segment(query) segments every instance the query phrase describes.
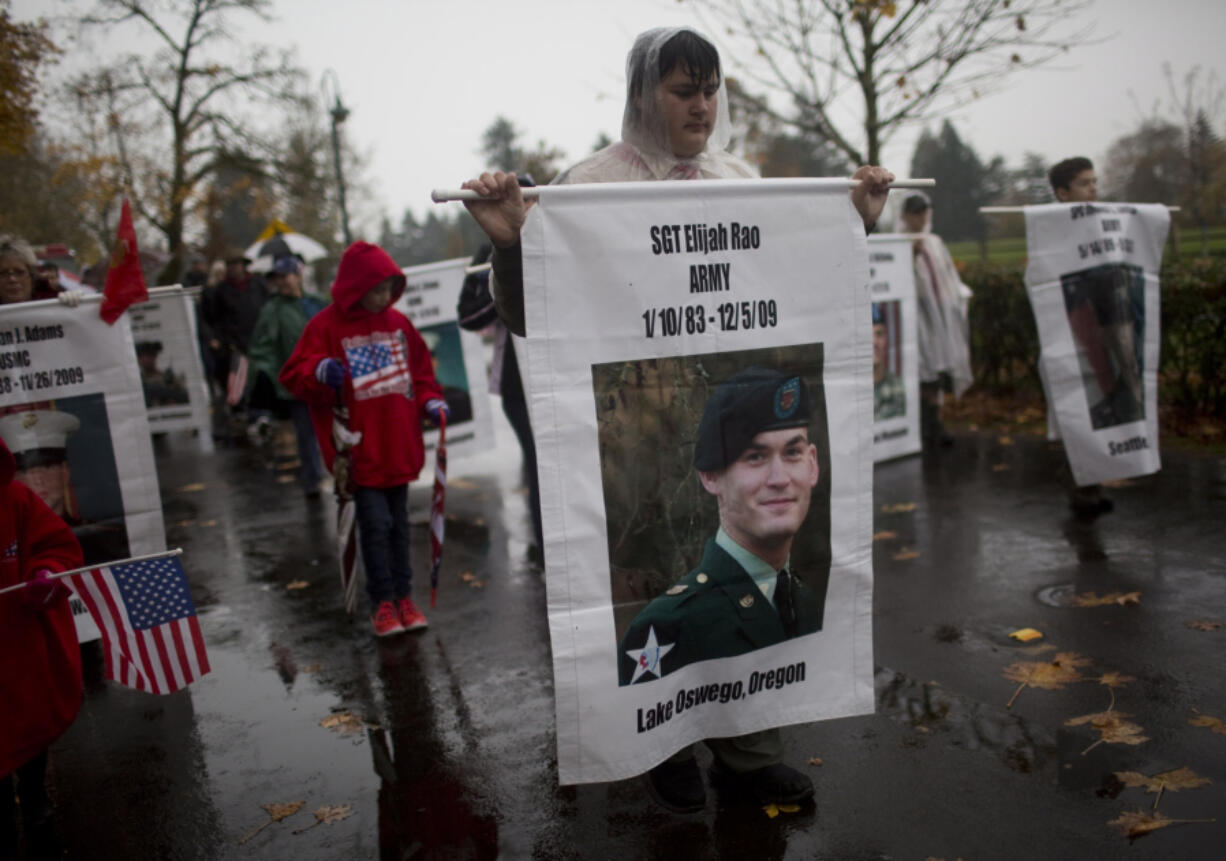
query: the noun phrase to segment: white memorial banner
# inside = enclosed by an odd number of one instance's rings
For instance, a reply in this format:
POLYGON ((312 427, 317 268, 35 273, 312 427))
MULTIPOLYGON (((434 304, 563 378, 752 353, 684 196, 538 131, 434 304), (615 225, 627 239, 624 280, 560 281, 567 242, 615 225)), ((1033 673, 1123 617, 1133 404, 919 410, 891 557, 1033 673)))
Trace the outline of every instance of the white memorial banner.
POLYGON ((869 236, 869 292, 872 303, 874 420, 873 447, 874 461, 880 461, 920 452, 918 353, 913 247, 914 237, 897 234, 869 236))
POLYGON ((208 392, 204 377, 197 333, 196 308, 192 296, 185 294, 162 297, 129 307, 128 311, 150 428, 154 432, 198 429, 206 439, 210 432, 208 392))
POLYGON ((1157 472, 1159 468, 1157 378, 1160 337, 1159 269, 1169 224, 1168 208, 1154 204, 1080 203, 1025 207, 1029 259, 1025 279, 1040 339, 1042 376, 1059 433, 1063 439, 1075 483, 1080 486, 1157 472))
POLYGON ((544 188, 523 229, 527 373, 540 467, 549 616, 553 651, 560 781, 564 784, 621 779, 644 772, 692 741, 869 712, 873 707, 871 614, 872 416, 867 244, 846 187, 810 179, 578 185, 544 188), (774 563, 761 586, 746 573, 783 548, 790 586, 776 586, 774 563), (717 530, 756 547, 728 550, 717 530))
MULTIPOLYGON (((111 327, 99 318, 97 304, 89 303, 73 309, 52 301, 0 305, 0 434, 17 462, 16 478, 30 487, 70 526, 79 539, 87 565, 165 550, 165 538, 160 499, 149 428, 129 323, 125 314, 111 327)), ((82 602, 74 595, 72 599, 78 635, 83 640, 99 636, 82 602)))
MULTIPOLYGON (((467 454, 484 452, 494 447, 491 408, 480 334, 459 328, 456 308, 469 259, 463 258, 410 267, 403 270, 407 280, 406 288, 395 307, 407 316, 421 334, 432 354, 434 370, 450 412, 446 435, 447 453, 452 461, 467 454)), ((424 429, 425 448, 429 453, 437 447, 438 431, 433 429, 424 429)), ((424 470, 418 482, 433 482, 433 470, 424 470)))

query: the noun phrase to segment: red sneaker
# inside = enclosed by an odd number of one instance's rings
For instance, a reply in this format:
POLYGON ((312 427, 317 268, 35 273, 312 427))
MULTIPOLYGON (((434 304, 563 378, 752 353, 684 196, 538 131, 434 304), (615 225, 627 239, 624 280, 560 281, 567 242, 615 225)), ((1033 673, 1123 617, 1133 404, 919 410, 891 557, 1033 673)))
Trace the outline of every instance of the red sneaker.
POLYGON ((408 631, 427 629, 428 623, 425 616, 415 605, 411 598, 406 597, 398 600, 399 619, 402 629, 408 631))
POLYGON ((372 617, 372 626, 375 636, 383 637, 403 632, 405 628, 395 605, 390 601, 383 601, 378 606, 375 613, 372 617))

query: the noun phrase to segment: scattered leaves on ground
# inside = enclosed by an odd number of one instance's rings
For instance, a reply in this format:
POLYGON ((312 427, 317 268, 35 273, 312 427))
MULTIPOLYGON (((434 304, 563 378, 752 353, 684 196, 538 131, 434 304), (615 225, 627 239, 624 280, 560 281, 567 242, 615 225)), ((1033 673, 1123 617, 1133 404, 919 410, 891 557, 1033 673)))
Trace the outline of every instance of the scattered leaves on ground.
POLYGON ((1183 823, 1213 823, 1217 819, 1171 819, 1157 812, 1130 811, 1124 813, 1118 818, 1109 822, 1108 825, 1118 827, 1124 835, 1132 839, 1143 836, 1151 832, 1171 825, 1183 823))
POLYGON ((1027 662, 1016 662, 1006 667, 1003 672, 1004 678, 1021 683, 1005 707, 1010 708, 1018 695, 1027 686, 1051 690, 1059 690, 1069 683, 1082 681, 1084 677, 1079 673, 1079 668, 1092 663, 1091 659, 1069 652, 1061 652, 1054 656, 1053 661, 1027 662))
POLYGON ((311 585, 309 581, 303 580, 294 580, 286 584, 286 590, 299 590, 307 588, 311 585))
POLYGON ((886 514, 905 513, 913 511, 917 508, 917 503, 904 503, 886 504, 881 507, 881 512, 886 514))
POLYGON ((176 522, 175 526, 182 528, 190 527, 195 525, 196 521, 193 519, 185 519, 176 522))
POLYGON ((460 573, 460 579, 466 582, 471 582, 477 579, 476 575, 470 570, 466 570, 460 573))
POLYGON ((1128 787, 1144 787, 1148 793, 1155 793, 1163 791, 1178 791, 1182 789, 1192 789, 1201 787, 1212 783, 1210 779, 1200 776, 1186 766, 1173 770, 1149 776, 1134 771, 1116 772, 1115 776, 1128 787))
POLYGON ((1079 726, 1087 724, 1100 733, 1100 739, 1081 752, 1083 756, 1094 747, 1102 743, 1138 745, 1149 740, 1143 733, 1143 728, 1126 720, 1130 715, 1112 710, 1090 714, 1068 719, 1064 722, 1067 727, 1079 726))
POLYGON ((883 530, 873 534, 872 539, 874 542, 894 539, 898 537, 896 532, 889 530, 883 530))
POLYGON ((1033 640, 1042 638, 1043 634, 1038 630, 1031 628, 1023 628, 1010 633, 1008 637, 1024 642, 1029 642, 1033 640))
POLYGON ((189 484, 179 487, 176 492, 181 493, 192 493, 201 491, 205 489, 205 483, 189 483, 189 484))
POLYGON ((239 844, 244 844, 266 827, 298 812, 305 804, 304 799, 285 803, 268 803, 260 806, 268 813, 269 819, 240 839, 239 844))
POLYGON ((918 551, 908 547, 904 547, 892 555, 892 559, 896 561, 906 561, 917 558, 921 555, 918 551))
POLYGON ((310 825, 292 832, 294 834, 300 834, 322 824, 330 824, 344 820, 353 814, 352 804, 343 804, 334 806, 324 805, 314 811, 316 821, 310 825))
POLYGON ((1191 620, 1185 623, 1186 627, 1193 630, 1206 631, 1216 630, 1221 628, 1221 623, 1213 620, 1203 619, 1198 620, 1191 620))
POLYGON ((992 472, 998 472, 1008 471, 1012 468, 1007 464, 1003 463, 1000 463, 992 465, 992 472))
POLYGON ((329 715, 320 722, 321 727, 333 730, 341 734, 353 734, 363 732, 367 724, 361 717, 352 713, 343 711, 329 715))
POLYGON ((1107 686, 1111 688, 1122 687, 1134 681, 1134 677, 1128 676, 1118 672, 1112 671, 1101 675, 1098 680, 1099 684, 1107 686))
POLYGON ((1114 604, 1122 606, 1131 605, 1138 605, 1141 594, 1140 590, 1126 593, 1113 592, 1099 597, 1094 591, 1085 593, 1074 595, 1070 600, 1071 605, 1079 607, 1094 607, 1114 604))
POLYGON ((818 757, 814 757, 807 760, 807 764, 811 766, 817 767, 821 767, 824 763, 822 758, 818 757))
POLYGON ((1213 733, 1226 735, 1226 723, 1219 718, 1201 714, 1189 719, 1188 722, 1190 725, 1209 728, 1213 733))
POLYGON ((795 813, 800 811, 800 806, 793 804, 784 804, 780 805, 772 804, 768 804, 763 807, 764 811, 769 818, 776 818, 782 813, 795 813))

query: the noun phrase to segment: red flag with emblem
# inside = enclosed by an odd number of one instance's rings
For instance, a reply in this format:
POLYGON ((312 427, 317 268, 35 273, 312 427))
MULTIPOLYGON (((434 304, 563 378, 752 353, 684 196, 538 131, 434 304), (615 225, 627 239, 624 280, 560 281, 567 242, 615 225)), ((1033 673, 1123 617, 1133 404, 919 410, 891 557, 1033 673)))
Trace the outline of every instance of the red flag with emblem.
POLYGON ((113 324, 130 305, 148 300, 148 293, 139 261, 135 231, 130 209, 129 201, 125 198, 123 202, 116 242, 111 256, 104 289, 104 297, 100 311, 100 317, 109 324, 113 324))

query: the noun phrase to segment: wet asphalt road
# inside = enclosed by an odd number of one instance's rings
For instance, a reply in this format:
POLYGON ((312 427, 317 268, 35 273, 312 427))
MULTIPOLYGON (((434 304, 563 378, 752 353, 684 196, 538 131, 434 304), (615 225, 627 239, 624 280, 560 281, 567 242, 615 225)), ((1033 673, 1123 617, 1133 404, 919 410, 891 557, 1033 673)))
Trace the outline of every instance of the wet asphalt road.
MULTIPOLYGON (((81 859, 800 859, 1221 859, 1226 854, 1226 736, 1187 723, 1198 711, 1226 719, 1226 628, 1197 632, 1184 623, 1201 618, 1226 623, 1226 458, 1167 451, 1162 473, 1110 491, 1117 511, 1089 524, 1070 519, 1056 475, 1061 452, 1035 436, 1002 445, 996 433, 963 433, 953 449, 876 467, 876 531, 896 533, 874 541, 877 714, 785 729, 791 763, 807 768, 817 786, 817 808, 770 819, 761 810, 725 806, 713 795, 704 814, 677 817, 654 806, 638 780, 574 787, 557 786, 551 672, 543 576, 527 559, 528 524, 517 449, 508 427, 499 424, 499 449, 472 461, 452 460, 447 548, 440 601, 427 632, 376 643, 364 622, 346 619, 336 583, 332 501, 307 502, 294 483, 289 436, 271 458, 241 446, 206 455, 184 434, 157 441, 157 459, 170 546, 182 546, 214 672, 181 693, 157 698, 102 681, 96 653, 87 653, 87 699, 75 726, 54 746, 50 777, 66 857, 81 859), (1139 746, 1101 744, 1082 754, 1098 735, 1065 719, 1108 709, 1112 690, 1091 680, 1058 691, 1027 689, 1006 709, 1017 685, 1001 675, 1008 663, 1053 655, 1007 638, 1024 625, 1044 631, 1044 643, 1094 659, 1087 676, 1116 670, 1137 680, 1114 690, 1115 703, 1150 739, 1139 746), (1218 818, 1217 823, 1172 826, 1131 843, 1106 824, 1126 810, 1146 810, 1155 796, 1117 783, 1113 771, 1162 772, 1184 765, 1215 782, 1206 788, 1163 793, 1158 810, 1170 818, 1218 818), (1069 607, 1072 593, 1141 592, 1136 606, 1069 607), (305 801, 301 811, 240 841, 268 819, 261 804, 305 801), (353 805, 351 817, 301 833, 321 805, 353 805), (329 717, 356 725, 348 734, 320 726, 329 717), (909 512, 882 508, 912 502, 909 512)), ((425 518, 429 489, 413 490, 413 555, 420 597, 429 554, 425 518)))

